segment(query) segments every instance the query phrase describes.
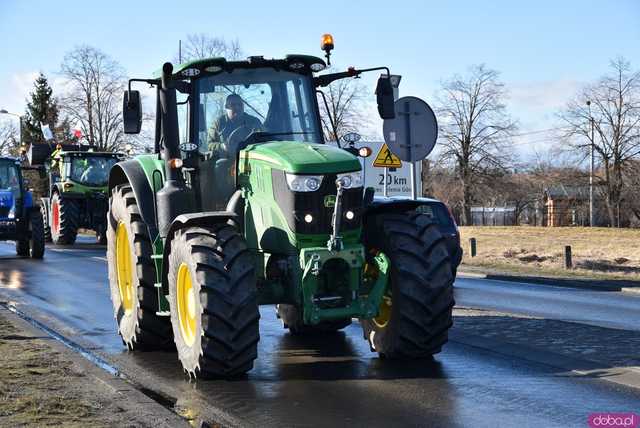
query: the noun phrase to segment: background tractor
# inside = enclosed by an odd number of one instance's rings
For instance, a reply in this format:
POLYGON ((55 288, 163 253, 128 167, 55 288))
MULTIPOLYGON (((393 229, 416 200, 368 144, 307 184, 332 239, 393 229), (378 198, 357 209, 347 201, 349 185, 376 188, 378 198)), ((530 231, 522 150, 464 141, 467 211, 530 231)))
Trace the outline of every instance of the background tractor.
POLYGON ((0 240, 11 240, 16 242, 16 252, 18 256, 42 259, 45 249, 44 227, 40 208, 34 202, 32 193, 27 190, 27 186, 22 176, 22 168, 19 161, 11 158, 0 157, 0 240))
POLYGON ((116 153, 87 151, 87 146, 67 145, 60 145, 53 151, 48 145, 31 145, 32 149, 30 159, 32 165, 40 165, 45 168, 48 181, 47 193, 42 199, 46 241, 61 245, 74 244, 79 228, 95 230, 97 243, 106 244, 106 216, 108 205, 108 197, 107 188, 109 171, 124 155, 116 153))
MULTIPOLYGON (((379 113, 383 119, 395 116, 393 94, 386 67, 317 75, 326 65, 321 58, 292 54, 283 59, 249 58, 245 61, 228 61, 221 57, 199 60, 176 66, 166 62, 154 79, 130 79, 157 87, 155 154, 141 155, 113 166, 109 179, 108 260, 111 295, 120 336, 131 350, 176 347, 182 366, 190 375, 230 377, 252 369, 259 339, 259 305, 275 305, 285 327, 295 334, 324 333, 340 330, 358 318, 371 349, 388 358, 421 358, 440 352, 452 323, 454 268, 447 241, 430 215, 419 208, 428 202, 411 200, 381 200, 373 197, 373 189, 364 190, 359 159, 350 152, 323 143, 316 91, 336 80, 356 77, 365 71, 384 70, 376 89, 379 113)), ((139 92, 129 89, 123 99, 124 128, 127 133, 140 133, 142 113, 139 92)))

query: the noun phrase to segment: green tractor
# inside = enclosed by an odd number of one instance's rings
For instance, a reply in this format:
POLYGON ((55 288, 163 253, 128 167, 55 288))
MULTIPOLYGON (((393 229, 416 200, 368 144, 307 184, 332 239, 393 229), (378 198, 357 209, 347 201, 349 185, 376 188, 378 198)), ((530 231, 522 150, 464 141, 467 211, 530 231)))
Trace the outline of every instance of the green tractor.
POLYGON ((324 144, 318 103, 319 89, 338 79, 358 77, 364 71, 384 70, 376 88, 380 117, 394 117, 393 92, 386 67, 317 75, 326 65, 321 58, 292 54, 283 59, 248 58, 245 62, 211 58, 178 65, 166 63, 153 79, 132 79, 122 101, 125 133, 140 133, 142 113, 139 91, 131 90, 131 82, 143 82, 156 86, 155 154, 141 155, 113 166, 109 179, 108 256, 110 291, 120 335, 129 350, 175 348, 186 373, 203 377, 232 377, 248 372, 253 366, 259 339, 259 305, 276 305, 277 314, 292 334, 326 334, 342 329, 358 318, 371 349, 388 358, 424 358, 440 352, 452 323, 454 264, 444 236, 420 207, 422 201, 373 199, 373 188, 364 191, 360 160, 346 150, 324 144))
POLYGON ((45 155, 43 163, 47 172, 48 184, 46 197, 41 197, 46 241, 61 245, 71 245, 75 243, 79 228, 95 230, 97 243, 106 244, 106 216, 108 205, 107 184, 111 167, 124 157, 119 153, 80 151, 77 146, 59 146, 51 154, 45 145, 38 145, 38 154, 32 157, 32 163, 45 155))

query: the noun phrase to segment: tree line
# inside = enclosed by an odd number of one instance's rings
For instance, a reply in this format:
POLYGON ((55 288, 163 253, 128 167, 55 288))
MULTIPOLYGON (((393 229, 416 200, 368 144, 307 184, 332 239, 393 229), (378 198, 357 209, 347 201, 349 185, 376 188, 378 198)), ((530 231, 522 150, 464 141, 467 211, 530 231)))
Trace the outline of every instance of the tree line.
MULTIPOLYGON (((436 99, 436 111, 440 128, 439 142, 440 150, 434 159, 426 163, 424 179, 427 192, 448 202, 462 225, 471 224, 471 206, 510 206, 515 212, 516 219, 528 208, 541 203, 544 190, 556 186, 572 187, 583 190, 589 187, 589 170, 586 166, 593 150, 595 163, 593 179, 600 225, 619 226, 640 225, 640 207, 638 201, 638 186, 640 179, 640 71, 634 70, 628 61, 620 57, 611 61, 609 72, 595 81, 587 84, 557 113, 556 148, 549 148, 547 159, 538 159, 520 163, 515 155, 514 145, 518 129, 517 122, 509 116, 506 106, 507 92, 496 71, 481 65, 471 67, 466 74, 454 76, 443 83, 436 99)), ((578 202, 575 209, 585 209, 578 202)))
MULTIPOLYGON (((562 152, 549 152, 549 159, 518 162, 514 147, 518 133, 518 122, 507 112, 508 91, 498 72, 483 64, 471 66, 465 73, 454 75, 443 81, 433 103, 439 123, 438 151, 423 165, 424 191, 447 202, 462 225, 471 223, 471 206, 509 205, 519 212, 538 202, 544 187, 559 183, 581 186, 588 185, 588 171, 585 167, 593 147, 595 162, 594 184, 609 225, 630 224, 632 216, 640 224, 640 198, 636 195, 640 178, 640 72, 622 57, 611 60, 609 73, 583 87, 557 113, 556 137, 562 152), (559 155, 564 155, 565 165, 556 161, 559 155)), ((59 142, 89 144, 98 150, 119 151, 130 145, 140 150, 150 144, 147 134, 131 137, 123 133, 121 110, 122 94, 127 84, 127 73, 117 61, 95 47, 79 45, 64 56, 58 74, 64 83, 59 96, 55 97, 46 77, 42 72, 36 79, 23 116, 22 140, 28 144, 44 144, 41 125, 48 125, 59 142)), ((369 119, 371 89, 356 79, 336 81, 326 89, 324 99, 319 102, 324 135, 327 141, 337 141, 348 132, 361 131, 373 122, 369 119)), ((244 55, 239 41, 202 34, 189 34, 174 57, 175 62, 218 56, 237 59, 244 55)), ((0 128, 0 152, 18 152, 17 127, 5 120, 0 128)))

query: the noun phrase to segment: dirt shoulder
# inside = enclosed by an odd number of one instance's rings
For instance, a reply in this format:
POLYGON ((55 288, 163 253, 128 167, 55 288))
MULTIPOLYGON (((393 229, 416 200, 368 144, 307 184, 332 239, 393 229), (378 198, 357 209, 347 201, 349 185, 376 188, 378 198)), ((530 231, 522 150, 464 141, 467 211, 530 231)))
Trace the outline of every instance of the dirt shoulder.
POLYGON ((626 281, 640 281, 640 230, 630 229, 568 227, 555 228, 520 226, 512 227, 485 227, 460 227, 460 233, 464 254, 462 270, 476 268, 505 273, 535 276, 547 276, 563 278, 626 281), (573 269, 564 269, 564 249, 567 244, 572 247, 573 269), (471 258, 469 240, 472 236, 477 242, 477 256, 471 258))
POLYGON ((187 426, 185 422, 120 379, 114 377, 93 365, 44 333, 34 328, 5 309, 0 307, 0 426, 12 427, 27 426, 103 427, 122 426, 148 427, 171 426, 187 426))

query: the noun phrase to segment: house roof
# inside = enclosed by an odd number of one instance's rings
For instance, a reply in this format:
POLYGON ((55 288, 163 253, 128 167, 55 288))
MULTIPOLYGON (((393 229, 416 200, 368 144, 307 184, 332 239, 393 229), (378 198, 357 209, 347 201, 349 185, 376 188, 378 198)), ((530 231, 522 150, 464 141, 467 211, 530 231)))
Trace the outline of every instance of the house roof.
POLYGON ((553 199, 564 199, 585 200, 589 198, 589 186, 561 185, 551 186, 545 189, 545 194, 548 198, 553 199))

